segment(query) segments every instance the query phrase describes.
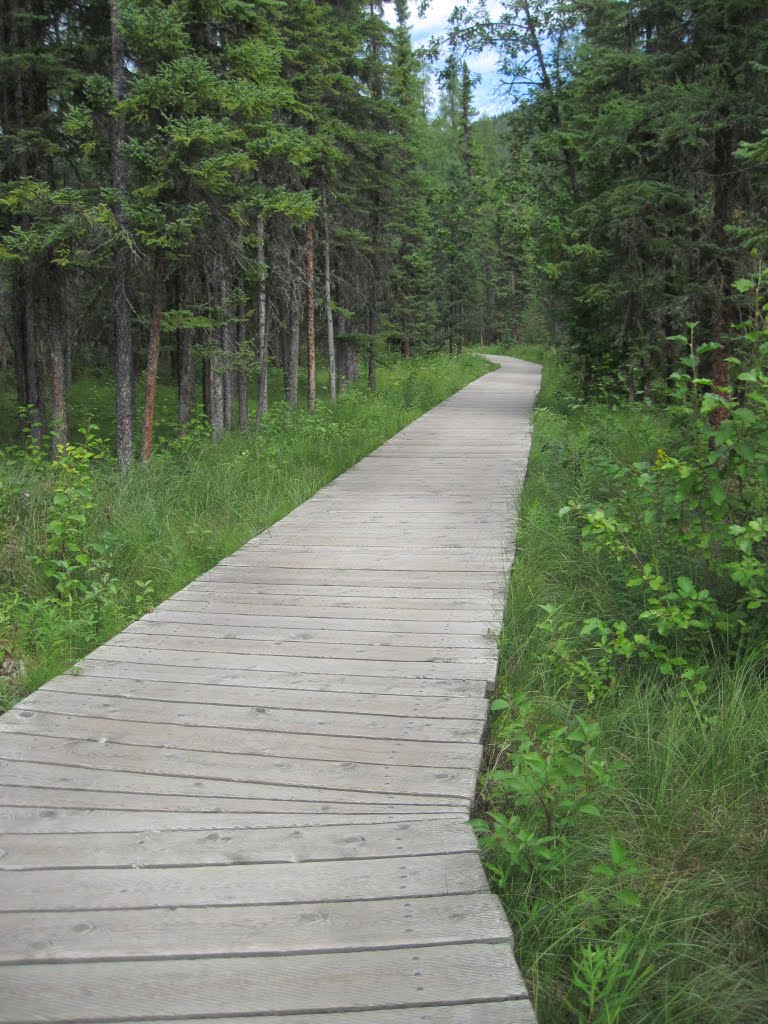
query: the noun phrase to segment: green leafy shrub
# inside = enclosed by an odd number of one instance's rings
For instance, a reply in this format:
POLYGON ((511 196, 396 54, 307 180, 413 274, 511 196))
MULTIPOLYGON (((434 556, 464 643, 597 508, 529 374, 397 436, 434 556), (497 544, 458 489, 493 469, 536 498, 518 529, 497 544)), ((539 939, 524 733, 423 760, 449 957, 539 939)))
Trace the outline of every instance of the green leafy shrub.
MULTIPOLYGON (((515 936, 515 949, 542 1024, 754 1024, 768 1003, 768 959, 765 946, 765 794, 768 789, 768 661, 759 592, 749 592, 765 565, 764 539, 753 526, 768 508, 757 456, 739 476, 710 451, 709 437, 723 425, 701 408, 707 386, 698 372, 674 383, 669 404, 576 401, 571 394, 572 368, 549 354, 538 408, 502 633, 496 708, 477 815, 489 880, 508 910, 515 936), (720 520, 699 530, 701 511, 677 502, 678 470, 662 467, 667 458, 692 467, 700 480, 728 479, 720 520), (589 757, 571 734, 581 719, 590 726, 589 757), (609 777, 593 785, 583 769, 589 761, 604 765, 609 777), (531 744, 539 744, 542 759, 529 771, 525 758, 531 744), (679 521, 665 528, 666 502, 679 521), (649 636, 658 650, 642 646, 635 634, 649 636), (686 659, 664 673, 661 666, 678 657, 686 659), (516 779, 530 774, 531 793, 516 779), (577 808, 591 803, 598 813, 577 808)), ((745 340, 734 375, 757 372, 760 346, 745 340)), ((729 402, 748 406, 755 382, 736 380, 729 402)), ((737 416, 732 436, 745 437, 737 416)))
MULTIPOLYGON (((691 351, 684 369, 673 375, 671 420, 678 442, 674 456, 659 448, 654 462, 605 463, 603 469, 615 488, 611 501, 571 501, 560 512, 579 521, 583 548, 613 562, 626 587, 635 591, 631 620, 585 619, 579 633, 589 644, 588 650, 562 661, 571 684, 591 701, 616 687, 628 662, 635 660, 651 661, 664 677, 684 685, 695 699, 702 697, 713 648, 736 660, 764 636, 768 625, 768 516, 757 512, 768 507, 768 331, 745 331, 744 339, 752 348, 752 362, 730 358, 738 374, 735 386, 715 388, 711 380, 697 376, 697 359, 712 346, 693 349, 691 324, 691 351)), ((545 626, 552 635, 552 657, 564 654, 557 635, 557 608, 549 606, 545 626)))

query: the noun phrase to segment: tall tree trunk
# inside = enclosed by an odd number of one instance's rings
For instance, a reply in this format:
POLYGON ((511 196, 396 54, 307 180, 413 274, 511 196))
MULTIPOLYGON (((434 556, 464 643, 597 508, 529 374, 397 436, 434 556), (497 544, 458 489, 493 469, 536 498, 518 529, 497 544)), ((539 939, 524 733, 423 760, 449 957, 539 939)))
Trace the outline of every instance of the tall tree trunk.
MULTIPOLYGON (((714 192, 712 236, 716 249, 715 265, 713 279, 715 294, 712 312, 711 339, 720 346, 711 353, 710 375, 716 390, 724 393, 730 385, 730 375, 728 359, 731 354, 730 345, 727 338, 730 325, 729 301, 734 279, 734 260, 727 228, 732 222, 736 201, 736 188, 738 173, 733 155, 735 144, 732 128, 728 127, 716 131, 714 141, 714 192)), ((716 427, 728 417, 728 410, 719 405, 710 415, 711 423, 716 427)))
POLYGON ((161 322, 165 293, 165 258, 162 250, 158 250, 155 259, 153 279, 153 292, 151 322, 148 350, 142 432, 142 461, 148 462, 152 457, 155 402, 161 331, 161 322))
POLYGON ((378 318, 375 310, 372 310, 369 319, 369 330, 370 340, 368 346, 367 359, 368 381, 368 387, 370 391, 375 391, 377 386, 376 371, 376 349, 375 340, 378 330, 378 318))
POLYGON ((45 429, 45 410, 42 367, 37 338, 37 322, 33 283, 31 279, 30 268, 26 266, 24 274, 24 284, 23 347, 25 368, 26 390, 25 404, 28 411, 28 427, 32 438, 37 445, 41 445, 45 429))
POLYGON ((223 404, 223 380, 220 365, 220 351, 214 351, 209 362, 209 386, 210 420, 213 437, 216 439, 222 436, 224 431, 223 404))
MULTIPOLYGON (((113 265, 113 304, 115 351, 116 404, 116 444, 118 465, 124 473, 133 462, 134 456, 133 426, 135 405, 135 379, 133 361, 131 314, 128 292, 129 254, 125 238, 126 224, 123 201, 126 193, 127 172, 123 151, 125 130, 123 114, 117 112, 112 121, 111 150, 111 185, 116 197, 113 209, 117 226, 117 235, 113 265)), ((119 0, 111 0, 112 86, 114 102, 119 104, 125 91, 125 57, 119 23, 119 0)))
POLYGON ((257 222, 257 260, 259 264, 259 281, 257 297, 257 318, 259 373, 258 394, 256 420, 257 431, 268 408, 268 361, 266 305, 266 264, 265 241, 265 224, 263 215, 260 215, 257 222))
POLYGON ((177 332, 178 358, 178 419, 181 426, 188 424, 191 420, 195 386, 194 360, 192 350, 192 337, 190 331, 185 329, 177 332))
MULTIPOLYGON (((223 433, 224 428, 223 415, 223 386, 221 372, 221 346, 217 331, 209 327, 206 331, 206 347, 208 355, 204 363, 204 391, 206 402, 206 412, 211 428, 213 438, 217 440, 223 433)), ((219 275, 220 263, 218 257, 213 258, 214 278, 212 282, 206 268, 204 272, 204 284, 208 311, 214 311, 214 295, 219 296, 219 275)))
POLYGON ((284 364, 284 376, 286 399, 288 406, 295 409, 298 404, 298 385, 301 323, 301 311, 299 287, 294 279, 291 285, 289 298, 288 325, 288 346, 287 357, 284 364))
POLYGON ((325 202, 324 205, 324 292, 327 330, 328 372, 329 380, 329 398, 332 403, 336 401, 336 367, 335 346, 332 301, 331 264, 330 252, 331 248, 330 229, 330 221, 325 202))
MULTIPOLYGON (((177 389, 178 399, 178 423, 183 427, 190 422, 192 415, 192 407, 195 390, 195 379, 192 337, 192 332, 188 329, 178 329, 176 333, 177 389)), ((183 278, 179 275, 177 279, 177 293, 176 302, 178 308, 182 308, 185 301, 185 286, 183 278)))
POLYGON ((356 346, 342 337, 346 334, 347 323, 344 316, 340 314, 338 326, 341 339, 338 343, 338 391, 343 392, 349 383, 357 381, 359 377, 358 352, 356 346))
MULTIPOLYGON (((210 388, 211 369, 210 371, 210 357, 206 356, 202 359, 201 368, 201 385, 203 404, 203 411, 210 425, 211 419, 210 388)), ((204 343, 207 347, 208 337, 208 332, 204 332, 204 343)))
MULTIPOLYGON (((117 230, 113 267, 113 306, 115 341, 116 411, 116 441, 118 465, 123 472, 132 464, 134 456, 133 445, 134 389, 132 376, 133 365, 130 306, 128 296, 128 249, 125 241, 126 223, 124 201, 127 189, 127 172, 123 149, 125 134, 124 115, 116 109, 111 124, 110 182, 115 198, 113 209, 117 230)), ((125 96, 125 54, 120 25, 120 0, 110 0, 111 64, 113 102, 118 105, 125 96)))
POLYGON ((232 367, 234 359, 235 349, 233 330, 234 325, 230 322, 228 269, 224 268, 221 279, 220 293, 221 299, 221 311, 224 321, 220 329, 220 345, 222 352, 222 413, 224 429, 230 430, 232 426, 232 413, 234 384, 232 367))
MULTIPOLYGON (((17 375, 17 383, 22 385, 21 404, 25 410, 22 420, 34 442, 41 446, 45 427, 45 413, 43 399, 43 373, 38 349, 35 298, 35 284, 30 263, 26 263, 18 276, 11 279, 18 284, 18 318, 17 365, 23 366, 23 372, 17 375)), ((34 115, 34 84, 25 90, 27 79, 22 73, 22 64, 18 64, 13 73, 12 83, 14 127, 20 138, 29 128, 30 91, 34 115)), ((8 5, 9 32, 8 51, 11 55, 22 52, 28 40, 26 36, 37 29, 30 20, 20 17, 19 4, 11 1, 8 5)), ((27 146, 23 144, 16 148, 6 145, 6 158, 11 157, 5 174, 11 177, 25 178, 34 172, 30 166, 27 146)), ((28 214, 22 214, 19 221, 22 231, 26 232, 32 223, 28 214)))
POLYGON ((236 328, 236 339, 238 366, 235 378, 235 386, 238 408, 238 427, 242 432, 248 428, 248 381, 245 364, 246 354, 245 307, 241 302, 238 306, 238 314, 236 328))
POLYGON ((315 333, 314 286, 314 223, 308 222, 306 230, 307 243, 306 256, 306 280, 307 300, 306 304, 307 332, 308 409, 314 410, 316 403, 315 333))
MULTIPOLYGON (((12 341, 13 348, 17 403, 20 410, 26 406, 26 370, 24 346, 25 329, 24 322, 24 302, 23 269, 17 268, 15 273, 11 295, 12 341)), ((21 419, 20 427, 26 426, 26 414, 21 419)))
POLYGON ((50 271, 51 286, 49 292, 49 329, 52 429, 52 456, 56 458, 60 447, 66 446, 68 437, 67 429, 66 378, 64 329, 62 299, 58 268, 54 267, 50 271))

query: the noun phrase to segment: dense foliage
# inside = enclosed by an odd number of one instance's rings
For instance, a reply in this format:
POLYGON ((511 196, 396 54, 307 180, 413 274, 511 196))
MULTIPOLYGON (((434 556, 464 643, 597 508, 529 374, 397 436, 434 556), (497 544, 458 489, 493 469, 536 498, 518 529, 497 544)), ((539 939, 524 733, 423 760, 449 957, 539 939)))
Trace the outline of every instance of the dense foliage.
POLYGON ((687 321, 701 324, 701 340, 718 344, 703 365, 719 385, 728 384, 727 356, 745 354, 730 325, 744 319, 744 304, 733 284, 753 274, 758 257, 754 250, 764 244, 768 196, 765 173, 768 114, 768 17, 762 0, 695 0, 687 3, 626 0, 505 0, 491 6, 481 3, 456 12, 453 21, 453 43, 477 49, 494 45, 500 54, 502 73, 517 103, 510 119, 514 153, 505 200, 526 210, 515 222, 533 244, 515 246, 524 301, 544 311, 552 340, 566 343, 578 357, 578 371, 590 394, 618 380, 629 398, 648 397, 676 366, 680 348, 675 339, 687 321))
POLYGON ((768 997, 765 874, 765 792, 768 785, 767 588, 768 439, 765 414, 768 332, 760 329, 754 365, 738 368, 743 400, 736 406, 733 392, 715 397, 684 368, 677 375, 668 407, 581 400, 569 380, 573 367, 546 355, 545 387, 535 420, 534 443, 500 648, 500 672, 476 826, 492 883, 507 906, 515 929, 517 954, 533 992, 541 1024, 714 1024, 721 1019, 748 1024, 760 1018, 768 997), (710 418, 713 401, 729 406, 730 417, 715 428, 710 418))
POLYGON ((363 359, 373 389, 377 364, 388 353, 460 348, 483 324, 494 332, 498 299, 490 294, 487 314, 466 284, 480 281, 477 214, 491 192, 501 149, 493 132, 476 142, 471 124, 472 84, 467 68, 455 62, 444 76, 441 114, 427 123, 424 64, 411 47, 406 0, 384 17, 383 4, 346 0, 279 4, 266 0, 93 0, 13 0, 0 12, 2 153, 0 157, 0 350, 4 389, 20 410, 20 427, 37 441, 49 433, 53 452, 66 441, 71 383, 92 371, 115 377, 115 449, 121 467, 152 457, 157 381, 171 381, 178 390, 178 423, 186 428, 201 403, 213 436, 259 424, 269 404, 269 365, 280 365, 288 403, 297 404, 299 362, 306 363, 308 402, 315 404, 317 358, 329 368, 330 398, 357 376, 363 359), (249 409, 249 391, 255 391, 257 409, 249 409))

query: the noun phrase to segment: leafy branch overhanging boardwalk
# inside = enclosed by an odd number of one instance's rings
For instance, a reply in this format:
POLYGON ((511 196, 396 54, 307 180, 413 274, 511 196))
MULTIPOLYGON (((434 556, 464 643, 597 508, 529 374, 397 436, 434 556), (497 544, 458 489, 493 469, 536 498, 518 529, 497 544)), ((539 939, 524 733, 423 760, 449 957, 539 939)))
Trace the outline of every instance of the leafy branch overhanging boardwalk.
POLYGON ((0 1020, 7 1022, 207 1021, 312 1024, 533 1024, 534 1018, 513 955, 509 928, 500 902, 489 893, 468 818, 474 795, 489 693, 495 678, 505 579, 512 557, 513 512, 528 460, 531 409, 539 386, 539 366, 496 356, 499 367, 432 410, 264 533, 0 719, 0 901, 0 1020))

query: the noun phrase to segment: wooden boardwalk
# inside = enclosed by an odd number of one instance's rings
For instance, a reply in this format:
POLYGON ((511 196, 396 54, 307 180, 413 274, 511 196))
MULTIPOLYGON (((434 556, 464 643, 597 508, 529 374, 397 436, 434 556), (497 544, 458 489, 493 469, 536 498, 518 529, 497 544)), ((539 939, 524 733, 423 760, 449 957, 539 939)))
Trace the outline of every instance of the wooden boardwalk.
POLYGON ((0 902, 0 1020, 7 1022, 257 1022, 261 1024, 534 1024, 502 906, 488 890, 468 818, 474 794, 487 708, 497 664, 495 643, 512 549, 512 515, 528 458, 531 408, 539 385, 539 366, 494 356, 502 366, 436 407, 256 539, 0 719, 0 902))

